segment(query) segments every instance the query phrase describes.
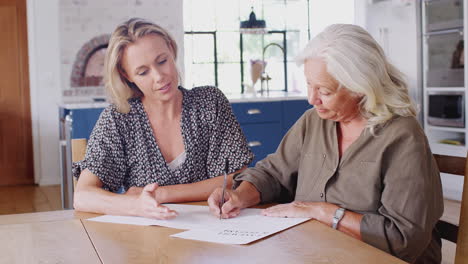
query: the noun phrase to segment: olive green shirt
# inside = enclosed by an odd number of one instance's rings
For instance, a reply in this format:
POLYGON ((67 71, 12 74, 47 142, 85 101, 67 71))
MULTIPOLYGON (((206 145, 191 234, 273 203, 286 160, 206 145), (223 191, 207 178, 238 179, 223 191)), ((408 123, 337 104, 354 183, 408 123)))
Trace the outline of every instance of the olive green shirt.
POLYGON ((235 177, 236 185, 245 180, 251 182, 260 193, 262 202, 285 202, 294 200, 316 202, 320 201, 335 204, 348 210, 363 214, 360 229, 363 241, 409 262, 424 263, 440 263, 440 238, 434 228, 436 223, 443 213, 443 200, 440 175, 423 130, 414 117, 397 117, 389 121, 385 125, 375 129, 375 135, 370 134, 369 129, 364 130, 356 141, 352 143, 340 158, 338 148, 336 121, 321 119, 312 108, 302 116, 285 136, 276 151, 257 163, 254 168, 250 168, 235 177))

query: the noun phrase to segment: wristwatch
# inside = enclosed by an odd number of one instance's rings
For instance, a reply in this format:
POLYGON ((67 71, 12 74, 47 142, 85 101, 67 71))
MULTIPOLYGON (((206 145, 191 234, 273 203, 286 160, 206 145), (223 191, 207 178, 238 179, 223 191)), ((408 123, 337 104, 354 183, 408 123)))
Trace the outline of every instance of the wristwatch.
POLYGON ((343 208, 338 208, 335 212, 335 214, 332 220, 332 227, 333 229, 337 229, 338 225, 340 221, 343 217, 345 212, 345 209, 343 208))

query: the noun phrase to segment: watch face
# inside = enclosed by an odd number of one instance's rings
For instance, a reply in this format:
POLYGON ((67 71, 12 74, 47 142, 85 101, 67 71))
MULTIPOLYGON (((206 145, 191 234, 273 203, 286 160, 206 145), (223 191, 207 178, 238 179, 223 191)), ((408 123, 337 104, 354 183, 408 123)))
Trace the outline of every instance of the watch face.
POLYGON ((344 214, 345 210, 344 208, 338 208, 335 212, 335 214, 332 221, 332 228, 336 229, 339 222, 342 218, 344 214))
POLYGON ((339 218, 341 218, 344 214, 344 209, 343 208, 339 208, 339 210, 338 208, 335 215, 339 218))

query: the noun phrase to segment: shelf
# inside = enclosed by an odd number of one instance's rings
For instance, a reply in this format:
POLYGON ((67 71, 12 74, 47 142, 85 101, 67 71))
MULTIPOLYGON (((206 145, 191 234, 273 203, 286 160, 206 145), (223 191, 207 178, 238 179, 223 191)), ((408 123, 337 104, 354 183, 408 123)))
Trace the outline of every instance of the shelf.
POLYGON ((427 125, 427 129, 443 131, 449 132, 453 132, 464 133, 466 132, 466 128, 447 127, 441 126, 437 126, 427 125))
MULTIPOLYGON (((450 122, 446 123, 441 122, 442 126, 437 125, 437 122, 431 122, 434 124, 429 124, 429 101, 440 110, 445 111, 451 102, 443 100, 438 101, 432 100, 431 95, 443 94, 444 95, 461 95, 463 98, 463 102, 458 101, 459 98, 452 100, 462 104, 462 113, 465 117, 468 113, 468 100, 466 99, 468 95, 468 68, 455 67, 451 68, 449 62, 451 62, 460 42, 463 41, 463 49, 466 52, 468 45, 468 21, 466 16, 468 9, 468 0, 460 0, 464 3, 462 8, 454 5, 458 0, 441 1, 439 0, 421 0, 420 28, 422 35, 422 40, 419 44, 421 59, 420 69, 422 72, 422 95, 420 103, 422 104, 424 130, 433 153, 453 156, 466 157, 468 148, 468 124, 463 128, 450 126, 450 122), (440 142, 442 140, 453 140, 461 143, 464 145, 453 145, 440 142), (446 105, 437 105, 442 103, 446 105)), ((466 62, 467 54, 465 52, 464 56, 466 62)))
POLYGON ((460 92, 458 91, 464 92, 465 90, 465 88, 463 87, 426 87, 426 90, 429 91, 455 91, 460 92))
POLYGON ((444 144, 440 143, 430 142, 430 144, 431 150, 433 154, 447 155, 451 156, 466 157, 467 155, 467 151, 466 146, 462 145, 460 146, 456 145, 444 144))
POLYGON ((428 37, 438 35, 442 35, 456 33, 463 34, 464 29, 462 25, 457 27, 451 28, 443 29, 427 31, 424 35, 426 37, 428 37))

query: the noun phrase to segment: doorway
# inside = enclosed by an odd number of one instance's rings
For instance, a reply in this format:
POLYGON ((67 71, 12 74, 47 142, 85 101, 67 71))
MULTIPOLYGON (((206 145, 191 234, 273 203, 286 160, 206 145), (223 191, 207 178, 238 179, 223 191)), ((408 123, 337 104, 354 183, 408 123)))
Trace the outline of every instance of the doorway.
POLYGON ((29 81, 28 58, 27 23, 26 8, 26 0, 0 0, 0 32, 2 32, 2 39, 0 42, 0 186, 16 185, 23 184, 34 184, 34 179, 32 138, 29 81))

